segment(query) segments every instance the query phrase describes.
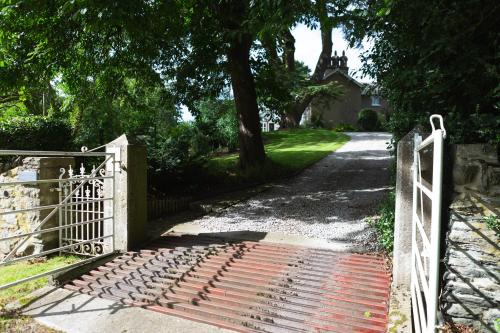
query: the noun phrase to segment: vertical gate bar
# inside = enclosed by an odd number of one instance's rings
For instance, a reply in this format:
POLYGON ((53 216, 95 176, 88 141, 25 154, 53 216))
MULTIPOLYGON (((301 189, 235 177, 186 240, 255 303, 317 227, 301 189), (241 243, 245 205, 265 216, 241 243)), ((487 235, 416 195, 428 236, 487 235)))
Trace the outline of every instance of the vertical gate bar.
MULTIPOLYGON (((70 181, 70 188, 69 195, 71 196, 69 200, 69 206, 67 206, 69 211, 70 218, 69 222, 70 236, 69 244, 73 244, 73 240, 74 234, 73 236, 74 231, 73 222, 73 216, 74 212, 73 208, 74 198, 74 194, 70 194, 73 192, 73 181, 70 181)), ((70 249, 69 247, 69 252, 72 253, 74 249, 71 247, 70 249)))
MULTIPOLYGON (((89 221, 90 219, 90 202, 89 204, 90 196, 90 192, 89 187, 87 184, 85 194, 87 202, 86 203, 86 218, 85 222, 89 221)), ((86 232, 87 236, 85 240, 93 239, 90 236, 90 224, 86 224, 86 232)), ((93 244, 90 244, 91 248, 93 244)))
MULTIPOLYGON (((95 194, 95 186, 96 182, 95 179, 92 183, 91 181, 91 190, 90 194, 91 196, 91 200, 94 201, 96 199, 95 194)), ((91 220, 95 220, 96 219, 95 210, 96 203, 94 202, 92 202, 91 207, 91 220)), ((96 238, 97 237, 95 233, 95 222, 89 225, 91 236, 92 238, 96 238)))
MULTIPOLYGON (((83 225, 82 223, 85 218, 84 212, 85 206, 85 189, 83 185, 80 189, 80 206, 79 204, 78 208, 80 211, 80 218, 78 222, 80 226, 80 236, 78 240, 80 242, 84 241, 85 239, 83 225)), ((83 244, 80 248, 80 253, 83 253, 83 244)), ((79 180, 83 183, 84 181, 83 177, 79 180)))
MULTIPOLYGON (((63 199, 63 185, 62 181, 59 181, 58 186, 58 203, 61 203, 63 199)), ((64 225, 63 217, 64 215, 64 207, 59 208, 59 221, 58 223, 60 227, 64 225)), ((59 247, 62 247, 62 241, 63 229, 59 229, 59 237, 58 239, 59 247)), ((59 255, 63 254, 60 250, 59 255)), ((60 179, 62 176, 61 174, 60 179)))
POLYGON ((431 227, 430 271, 429 274, 429 292, 430 298, 427 302, 428 308, 428 332, 435 332, 436 326, 439 284, 439 269, 440 247, 441 213, 442 187, 442 172, 443 150, 443 135, 442 130, 435 130, 433 133, 434 138, 433 161, 432 192, 432 210, 431 214, 432 218, 431 227))

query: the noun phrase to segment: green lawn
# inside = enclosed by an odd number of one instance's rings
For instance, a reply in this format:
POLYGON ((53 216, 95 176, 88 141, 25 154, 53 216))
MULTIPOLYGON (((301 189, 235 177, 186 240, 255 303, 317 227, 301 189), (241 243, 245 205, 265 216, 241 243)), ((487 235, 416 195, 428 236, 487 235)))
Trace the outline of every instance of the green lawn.
MULTIPOLYGON (((4 308, 8 303, 17 300, 22 304, 30 302, 29 294, 35 290, 47 285, 48 280, 47 276, 39 279, 31 281, 0 291, 0 332, 19 332, 23 331, 30 332, 54 332, 54 331, 36 324, 31 318, 20 315, 15 311, 8 311, 4 308)), ((0 285, 38 274, 74 263, 81 259, 74 256, 58 256, 39 262, 22 262, 14 264, 8 266, 0 267, 0 285)))
POLYGON ((224 183, 238 184, 245 183, 269 181, 288 176, 293 174, 316 162, 339 148, 349 140, 349 137, 345 134, 323 129, 296 129, 290 130, 264 133, 264 140, 266 152, 268 159, 267 163, 261 168, 242 171, 237 168, 238 154, 233 154, 212 158, 207 164, 208 171, 211 175, 216 176, 224 183))

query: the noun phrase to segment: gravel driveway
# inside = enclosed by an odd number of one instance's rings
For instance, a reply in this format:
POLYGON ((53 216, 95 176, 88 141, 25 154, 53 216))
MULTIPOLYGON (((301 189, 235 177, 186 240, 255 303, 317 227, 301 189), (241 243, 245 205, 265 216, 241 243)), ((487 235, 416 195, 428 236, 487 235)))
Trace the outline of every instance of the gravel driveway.
POLYGON ((245 230, 267 232, 274 232, 326 239, 341 246, 345 250, 368 251, 376 249, 375 232, 364 222, 364 218, 373 214, 389 189, 389 170, 391 159, 387 146, 391 136, 386 133, 347 133, 352 139, 339 149, 303 172, 299 175, 249 199, 228 208, 218 215, 208 215, 191 222, 212 232, 241 231, 245 230))

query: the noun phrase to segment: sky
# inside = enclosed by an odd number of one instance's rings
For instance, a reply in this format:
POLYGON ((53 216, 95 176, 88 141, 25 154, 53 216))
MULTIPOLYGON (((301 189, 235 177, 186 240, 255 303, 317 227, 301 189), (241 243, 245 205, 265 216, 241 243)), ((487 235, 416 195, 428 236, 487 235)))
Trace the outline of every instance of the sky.
MULTIPOLYGON (((296 48, 295 56, 296 60, 304 62, 313 72, 321 50, 321 35, 319 29, 311 30, 306 26, 302 24, 299 24, 291 31, 296 40, 295 44, 296 48)), ((365 51, 370 45, 368 42, 364 42, 361 49, 353 48, 349 48, 347 42, 344 38, 341 29, 334 29, 332 38, 333 42, 333 51, 337 51, 338 55, 341 55, 344 50, 348 59, 349 73, 352 77, 361 82, 371 82, 370 78, 362 78, 360 74, 354 72, 361 68, 361 53, 365 51)))
MULTIPOLYGON (((299 24, 291 31, 296 40, 295 45, 296 49, 295 56, 296 60, 304 62, 313 72, 321 50, 321 35, 319 29, 313 30, 302 24, 299 24)), ((362 48, 349 48, 347 42, 344 38, 341 29, 334 29, 332 38, 333 42, 333 51, 337 51, 338 55, 341 55, 344 50, 348 59, 349 73, 352 77, 361 82, 370 82, 370 78, 364 77, 366 78, 361 77, 360 73, 356 73, 361 67, 361 61, 360 54, 368 48, 370 44, 366 42, 363 43, 362 48)), ((193 120, 193 116, 189 112, 186 107, 181 107, 182 117, 183 121, 189 121, 193 120)))

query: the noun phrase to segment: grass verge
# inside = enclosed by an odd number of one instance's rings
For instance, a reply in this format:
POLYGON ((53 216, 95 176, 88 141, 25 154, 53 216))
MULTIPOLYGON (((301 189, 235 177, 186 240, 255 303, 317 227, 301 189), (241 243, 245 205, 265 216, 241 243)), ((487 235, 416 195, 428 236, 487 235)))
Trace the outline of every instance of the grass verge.
POLYGON ((267 159, 266 163, 261 167, 242 170, 238 167, 238 154, 232 154, 220 157, 215 157, 208 161, 206 165, 206 169, 210 176, 217 179, 226 186, 267 182, 292 175, 300 171, 318 161, 339 148, 346 143, 350 139, 347 135, 329 130, 317 129, 294 129, 265 133, 263 135, 267 159))
MULTIPOLYGON (((39 279, 31 281, 6 289, 0 291, 0 332, 55 332, 55 331, 37 324, 31 318, 22 315, 16 310, 7 310, 6 305, 16 300, 22 305, 29 303, 32 300, 29 295, 34 291, 47 285, 48 277, 44 277, 39 279)), ((49 271, 58 268, 77 262, 80 258, 73 256, 57 256, 30 262, 28 261, 0 267, 0 286, 24 278, 49 271)))

